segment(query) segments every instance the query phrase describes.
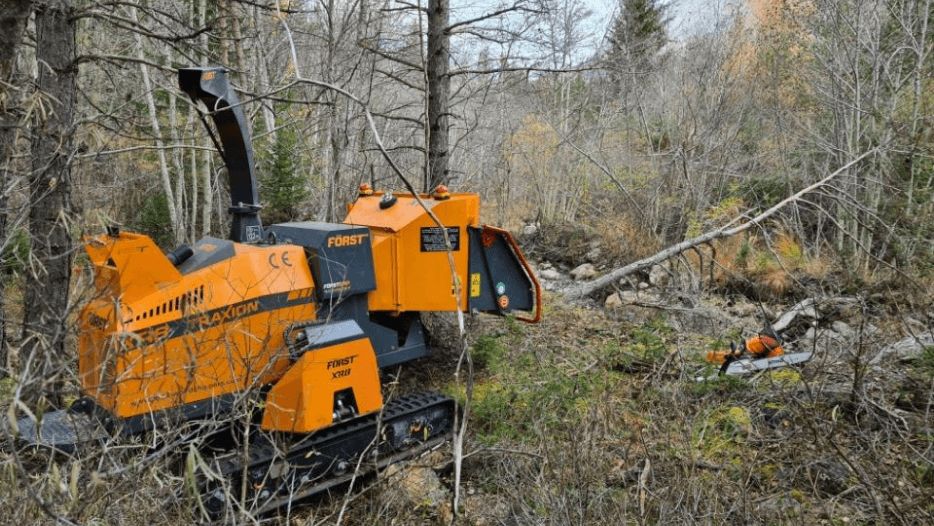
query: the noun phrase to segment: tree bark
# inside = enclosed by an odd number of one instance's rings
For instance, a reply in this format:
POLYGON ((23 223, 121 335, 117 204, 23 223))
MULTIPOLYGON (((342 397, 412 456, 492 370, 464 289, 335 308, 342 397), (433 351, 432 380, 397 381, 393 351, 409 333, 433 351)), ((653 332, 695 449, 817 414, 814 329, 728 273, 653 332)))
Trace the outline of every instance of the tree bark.
POLYGON ((448 32, 449 18, 449 0, 429 0, 428 9, 427 75, 428 79, 428 151, 429 179, 424 190, 429 192, 439 184, 447 184, 449 177, 448 161, 449 141, 450 76, 448 75, 450 47, 450 36, 448 32))
MULTIPOLYGON (((76 76, 77 72, 74 12, 71 2, 51 0, 38 6, 36 12, 36 57, 39 65, 38 88, 49 110, 35 122, 32 135, 32 165, 30 209, 31 256, 26 281, 24 317, 24 350, 28 359, 37 360, 46 367, 65 364, 65 339, 73 245, 68 226, 72 215, 70 162, 73 152, 72 142, 76 99, 76 76)), ((42 374, 44 378, 55 378, 47 368, 42 374)))
MULTIPOLYGON (((20 117, 19 94, 15 89, 23 84, 16 78, 15 65, 18 47, 32 9, 32 2, 27 0, 10 0, 0 4, 0 247, 9 245, 5 242, 10 234, 7 230, 7 198, 12 179, 13 170, 11 165, 20 117)), ((6 336, 5 317, 3 309, 5 293, 6 277, 0 275, 0 371, 6 367, 6 336)), ((0 257, 4 253, 0 249, 0 257)))

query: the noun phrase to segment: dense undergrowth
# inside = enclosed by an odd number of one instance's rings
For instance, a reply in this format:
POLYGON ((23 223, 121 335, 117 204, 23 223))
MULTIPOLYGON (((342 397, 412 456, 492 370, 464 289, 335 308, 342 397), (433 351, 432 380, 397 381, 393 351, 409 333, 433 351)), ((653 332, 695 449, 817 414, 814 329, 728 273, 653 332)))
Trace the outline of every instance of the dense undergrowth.
MULTIPOLYGON (((860 392, 853 394, 849 366, 816 360, 801 369, 776 371, 747 379, 727 378, 698 383, 693 378, 704 371, 703 353, 734 335, 677 331, 671 314, 661 313, 642 322, 632 323, 615 311, 567 305, 551 295, 543 324, 533 326, 486 317, 473 320, 470 336, 475 373, 463 479, 465 494, 460 516, 463 524, 606 524, 650 524, 697 523, 818 524, 928 524, 934 515, 931 497, 934 492, 934 433, 930 420, 934 348, 900 370, 869 373, 860 392)), ((23 524, 49 522, 38 501, 22 493, 30 488, 50 510, 84 524, 138 523, 173 524, 193 519, 184 478, 167 460, 143 461, 145 449, 127 449, 125 453, 76 461, 4 454, 0 483, 0 514, 23 517, 23 524)), ((347 524, 438 524, 448 517, 437 506, 400 499, 391 486, 367 478, 350 497, 342 520, 347 524)), ((453 381, 451 372, 457 349, 441 345, 430 359, 398 374, 399 390, 439 389, 464 401, 464 385, 453 381)), ((345 501, 341 493, 294 512, 305 524, 333 523, 345 501)), ((452 482, 447 449, 432 463, 448 488, 452 482)))
MULTIPOLYGON (((664 313, 635 325, 609 310, 563 305, 553 296, 542 326, 484 323, 471 343, 476 372, 464 483, 484 499, 464 509, 466 522, 514 524, 602 524, 611 516, 614 523, 643 524, 701 523, 794 524, 925 524, 934 518, 932 469, 934 438, 930 417, 933 349, 894 371, 877 369, 863 377, 861 386, 854 391, 851 360, 832 360, 823 352, 803 368, 778 370, 746 378, 726 377, 698 383, 694 377, 711 372, 702 355, 737 335, 678 331, 664 313), (892 410, 906 394, 910 390, 913 410, 892 410)), ((463 385, 448 382, 443 388, 463 401, 463 385)))

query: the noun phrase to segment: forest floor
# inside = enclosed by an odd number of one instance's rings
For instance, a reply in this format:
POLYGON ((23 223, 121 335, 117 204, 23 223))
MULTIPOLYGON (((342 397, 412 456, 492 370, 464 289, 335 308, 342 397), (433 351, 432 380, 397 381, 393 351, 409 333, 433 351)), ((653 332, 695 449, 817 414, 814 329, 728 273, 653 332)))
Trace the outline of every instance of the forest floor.
MULTIPOLYGON (((738 293, 686 293, 671 278, 647 274, 623 283, 604 301, 567 302, 561 293, 593 269, 579 270, 578 262, 544 256, 535 263, 546 287, 544 321, 537 325, 483 316, 471 319, 467 331, 475 372, 463 466, 461 521, 466 524, 933 524, 934 516, 934 311, 907 314, 877 298, 866 301, 847 296, 810 296, 813 303, 782 330, 788 352, 813 351, 813 358, 801 367, 780 369, 741 377, 718 377, 704 355, 755 333, 793 308, 802 294, 759 304, 738 293), (913 333, 908 352, 890 345, 904 339, 913 333)), ((446 524, 450 521, 453 472, 449 446, 401 469, 390 469, 369 492, 344 510, 349 523, 446 524)), ((436 388, 465 401, 465 385, 452 377, 459 355, 457 332, 452 318, 434 317, 428 320, 435 354, 399 374, 400 392, 436 388)), ((328 520, 339 514, 343 499, 308 513, 308 520, 328 520)), ((578 250, 598 257, 600 251, 585 243, 578 250)))
MULTIPOLYGON (((910 354, 877 355, 930 313, 896 317, 880 306, 872 308, 829 299, 786 329, 789 351, 814 350, 814 358, 802 366, 744 376, 695 380, 716 371, 703 360, 706 352, 755 333, 762 325, 763 311, 773 320, 798 300, 760 305, 738 295, 699 293, 688 296, 675 287, 641 283, 605 302, 567 302, 560 292, 572 283, 567 267, 538 261, 539 273, 548 276, 544 320, 536 326, 490 316, 469 317, 467 334, 475 371, 463 466, 458 524, 934 524, 934 346, 910 354)), ((20 523, 45 522, 48 516, 22 493, 31 483, 57 513, 93 524, 179 523, 194 520, 181 499, 185 482, 157 463, 141 468, 132 485, 118 475, 97 479, 90 470, 121 472, 117 467, 50 463, 25 481, 13 458, 5 456, 0 481, 0 517, 26 516, 20 523)), ((292 511, 287 520, 301 524, 417 524, 450 524, 454 475, 450 443, 433 452, 359 481, 351 492, 340 492, 292 511)), ((465 402, 465 374, 454 380, 460 341, 451 317, 425 317, 434 347, 430 357, 396 371, 387 391, 441 390, 465 402)))
MULTIPOLYGON (((728 331, 757 327, 752 320, 729 313, 750 310, 716 304, 676 311, 640 307, 607 309, 563 304, 558 296, 549 294, 545 321, 538 327, 486 319, 471 332, 476 373, 463 474, 465 524, 740 523, 767 524, 846 524, 885 523, 928 524, 934 522, 934 421, 930 416, 934 355, 931 349, 909 362, 865 368, 854 396, 854 358, 844 350, 856 342, 837 342, 835 351, 819 352, 805 367, 697 382, 695 377, 711 373, 703 358, 707 350, 722 347, 728 331)), ((447 523, 452 475, 447 449, 401 472, 402 483, 377 484, 371 494, 349 508, 350 523, 391 518, 394 524, 447 523)), ((456 351, 440 352, 419 369, 401 373, 408 388, 438 387, 463 399, 463 387, 451 381, 456 351)), ((861 345, 875 352, 882 347, 865 340, 861 345)), ((334 511, 318 509, 311 516, 328 515, 334 511)), ((881 327, 872 339, 884 339, 881 327)))

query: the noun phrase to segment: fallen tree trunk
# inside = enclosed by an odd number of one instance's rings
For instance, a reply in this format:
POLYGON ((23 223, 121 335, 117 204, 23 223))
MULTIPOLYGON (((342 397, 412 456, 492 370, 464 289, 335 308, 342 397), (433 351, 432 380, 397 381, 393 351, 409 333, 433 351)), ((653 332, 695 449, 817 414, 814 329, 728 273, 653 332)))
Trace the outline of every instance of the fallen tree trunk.
POLYGON ((847 296, 837 296, 839 297, 817 298, 808 298, 796 304, 789 310, 783 314, 773 323, 771 328, 779 334, 783 332, 796 322, 798 317, 802 317, 807 318, 811 321, 819 319, 833 309, 858 303, 858 298, 847 296))
POLYGON ((654 255, 613 270, 606 274, 594 280, 568 290, 564 296, 570 299, 576 299, 586 297, 611 285, 620 279, 638 271, 646 269, 661 263, 686 251, 707 243, 741 233, 769 218, 784 207, 798 200, 805 195, 820 188, 861 161, 877 151, 878 146, 862 154, 817 182, 786 198, 770 208, 741 224, 735 225, 743 216, 735 218, 725 225, 696 237, 682 241, 659 252, 654 255))

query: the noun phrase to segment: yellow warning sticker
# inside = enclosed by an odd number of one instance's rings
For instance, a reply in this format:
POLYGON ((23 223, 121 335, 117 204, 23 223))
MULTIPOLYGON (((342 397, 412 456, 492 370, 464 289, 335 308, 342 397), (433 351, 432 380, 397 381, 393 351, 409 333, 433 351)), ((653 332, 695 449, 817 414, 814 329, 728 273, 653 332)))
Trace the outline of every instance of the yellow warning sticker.
POLYGON ((472 273, 470 281, 470 297, 474 298, 479 297, 481 293, 480 290, 481 278, 480 273, 472 273))

